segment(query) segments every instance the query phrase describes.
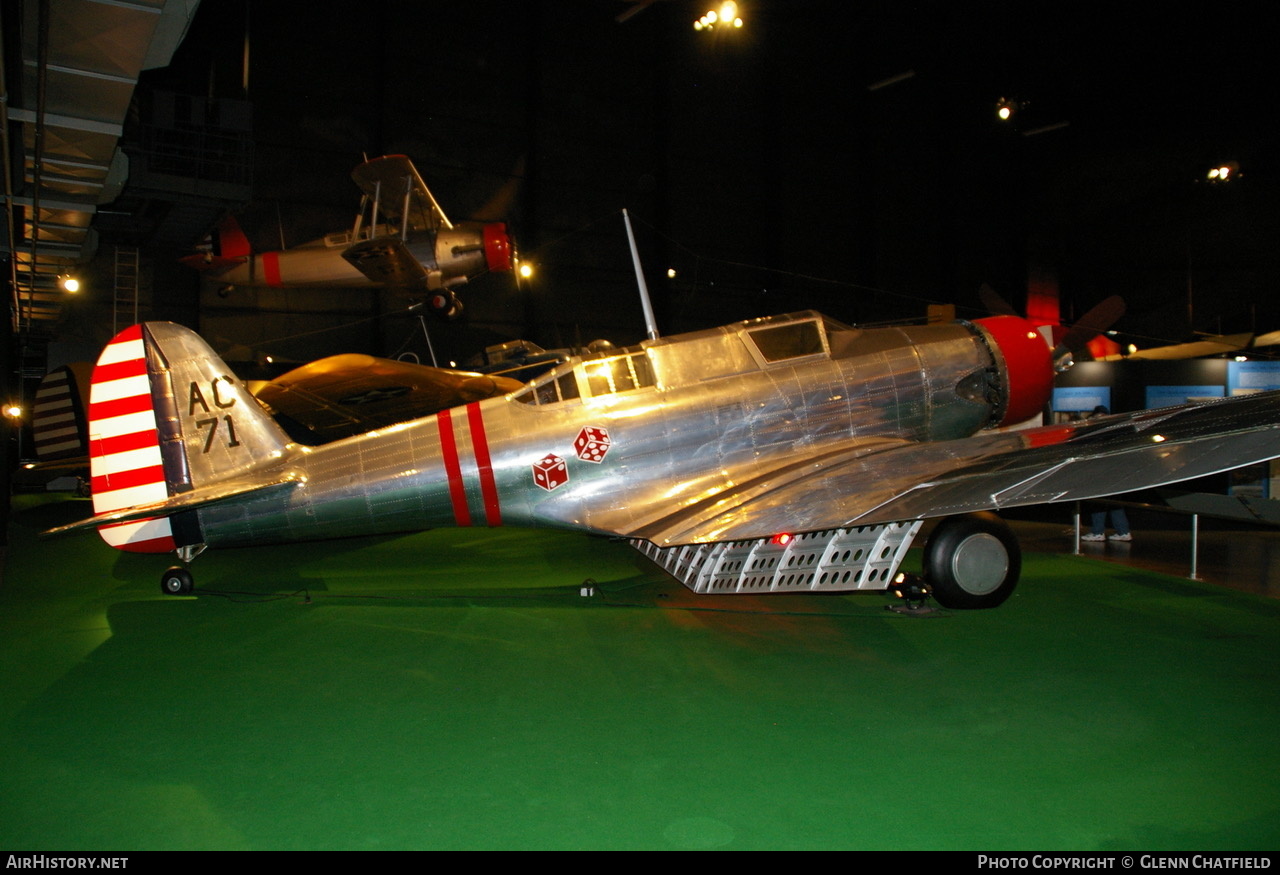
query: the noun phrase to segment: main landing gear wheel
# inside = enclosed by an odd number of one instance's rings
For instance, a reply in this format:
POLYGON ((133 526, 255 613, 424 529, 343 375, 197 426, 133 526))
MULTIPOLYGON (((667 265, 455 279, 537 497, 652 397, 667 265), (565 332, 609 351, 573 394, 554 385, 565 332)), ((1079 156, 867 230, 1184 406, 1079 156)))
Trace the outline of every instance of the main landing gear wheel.
POLYGON ((1010 528, 994 513, 984 512, 946 518, 936 526, 925 546, 923 569, 935 599, 944 607, 962 609, 982 609, 996 607, 1005 601, 1013 591, 1020 575, 1021 559, 1020 547, 1010 528))
POLYGON ((161 577, 161 591, 168 595, 186 595, 192 592, 194 585, 193 577, 188 570, 180 566, 170 567, 161 577))

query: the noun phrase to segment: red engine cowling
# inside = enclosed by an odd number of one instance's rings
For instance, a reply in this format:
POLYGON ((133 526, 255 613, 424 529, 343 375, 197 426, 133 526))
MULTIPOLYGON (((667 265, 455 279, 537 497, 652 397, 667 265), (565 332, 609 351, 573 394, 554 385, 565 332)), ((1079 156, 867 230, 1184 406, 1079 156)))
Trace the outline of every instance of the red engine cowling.
POLYGON ((1005 388, 1005 401, 999 425, 1005 426, 1024 421, 1039 413, 1050 400, 1055 374, 1050 349, 1044 338, 1029 321, 1017 316, 1004 315, 979 319, 975 322, 984 332, 995 355, 1005 388))
POLYGON ((483 241, 487 265, 490 271, 503 272, 512 270, 513 246, 512 240, 507 230, 505 223, 488 223, 483 226, 483 241))

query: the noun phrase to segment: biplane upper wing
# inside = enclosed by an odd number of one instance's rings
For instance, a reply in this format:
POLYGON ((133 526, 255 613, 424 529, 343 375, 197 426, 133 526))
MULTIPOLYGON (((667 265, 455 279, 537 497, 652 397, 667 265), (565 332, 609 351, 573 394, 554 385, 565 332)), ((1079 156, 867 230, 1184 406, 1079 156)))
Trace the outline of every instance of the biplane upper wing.
POLYGON ((1194 405, 1098 418, 1083 423, 1010 432, 981 433, 970 438, 932 443, 888 442, 859 446, 788 465, 626 533, 661 546, 766 537, 783 532, 800 532, 944 516, 967 512, 1100 497, 1182 481, 1280 457, 1280 392, 1266 392, 1194 405))
POLYGON ((403 222, 407 211, 409 230, 430 230, 449 229, 453 227, 424 183, 410 159, 403 155, 390 155, 369 160, 357 166, 352 173, 352 178, 366 196, 377 200, 379 211, 398 225, 403 222))
POLYGON ((444 409, 502 395, 523 387, 523 382, 503 377, 427 366, 357 354, 342 354, 312 362, 267 382, 250 386, 257 400, 274 413, 306 427, 317 442, 322 443, 427 416, 444 409))

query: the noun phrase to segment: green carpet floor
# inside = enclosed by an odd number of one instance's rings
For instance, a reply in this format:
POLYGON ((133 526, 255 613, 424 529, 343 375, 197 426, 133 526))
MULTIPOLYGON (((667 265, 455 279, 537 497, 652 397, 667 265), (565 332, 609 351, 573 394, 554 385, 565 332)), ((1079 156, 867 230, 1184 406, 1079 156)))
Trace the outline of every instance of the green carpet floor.
POLYGON ((0 601, 0 848, 6 851, 194 849, 704 849, 1277 850, 1280 840, 1280 602, 1071 556, 1028 555, 1019 592, 999 610, 908 618, 885 611, 882 595, 697 597, 663 576, 625 544, 571 535, 503 529, 428 532, 400 538, 211 552, 194 562, 198 594, 174 599, 158 592, 166 558, 117 554, 92 535, 37 542, 34 532, 88 514, 84 501, 20 496, 15 505, 0 601), (597 582, 593 598, 578 594, 587 577, 597 582))

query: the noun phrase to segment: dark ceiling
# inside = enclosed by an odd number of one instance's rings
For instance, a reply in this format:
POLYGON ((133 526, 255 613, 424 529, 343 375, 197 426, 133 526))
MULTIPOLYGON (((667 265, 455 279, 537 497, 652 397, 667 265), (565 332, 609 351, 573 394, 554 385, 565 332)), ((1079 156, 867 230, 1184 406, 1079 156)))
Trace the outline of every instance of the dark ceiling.
MULTIPOLYGON (((1157 4, 1125 4, 1104 17, 1081 5, 980 4, 742 0, 743 29, 696 34, 690 25, 706 3, 660 0, 622 24, 625 0, 530 0, 492 4, 426 2, 298 3, 204 0, 170 66, 142 74, 137 104, 167 92, 248 102, 252 111, 253 187, 238 213, 258 247, 293 245, 348 225, 359 198, 348 174, 364 155, 409 154, 451 219, 499 212, 539 272, 527 286, 492 276, 463 289, 467 314, 433 334, 458 359, 488 342, 524 335, 549 347, 604 336, 627 343, 644 335, 619 210, 632 213, 664 333, 810 306, 848 322, 920 317, 929 302, 953 303, 974 316, 984 281, 1021 306, 1029 282, 1059 288, 1066 319, 1114 293, 1130 303, 1122 328, 1138 337, 1180 341, 1193 332, 1280 329, 1274 136, 1263 112, 1271 67, 1262 12, 1234 5, 1228 21, 1207 4, 1179 11, 1157 4), (1240 178, 1222 186, 1204 180, 1208 167, 1238 161, 1240 178), (1024 103, 1013 123, 997 123, 993 108, 1001 96, 1024 103)), ((157 315, 195 324, 218 344, 303 358, 335 351, 394 353, 419 343, 398 297, 354 291, 335 307, 299 292, 271 299, 239 292, 218 299, 185 274, 166 272, 154 301, 157 315)))

